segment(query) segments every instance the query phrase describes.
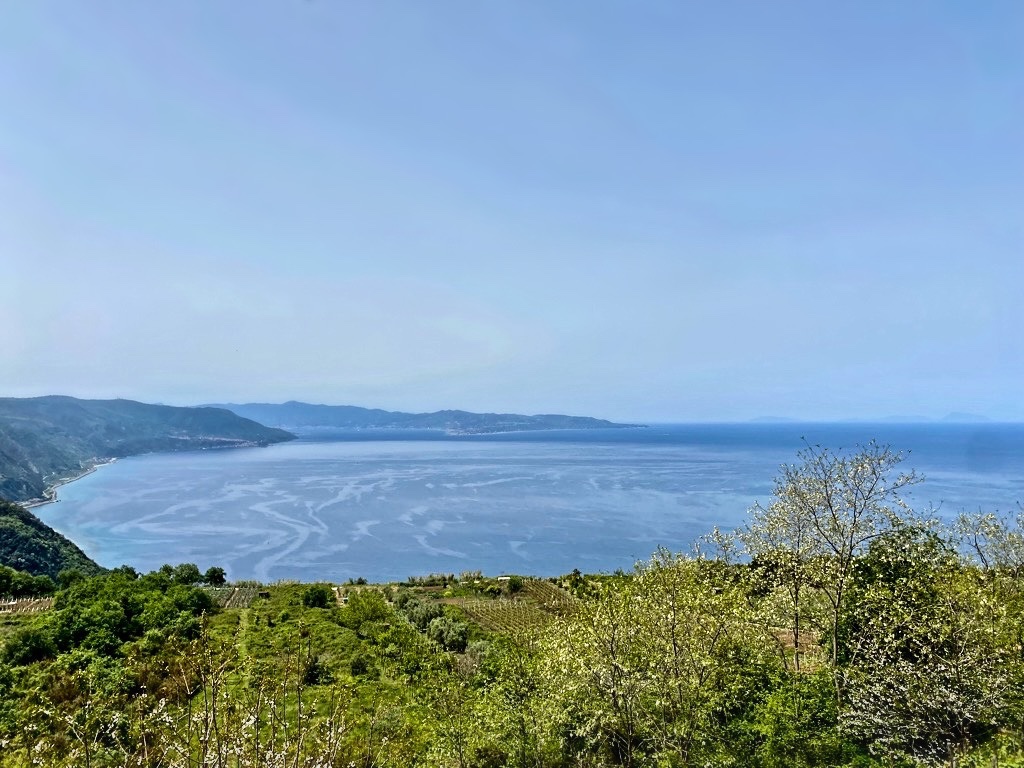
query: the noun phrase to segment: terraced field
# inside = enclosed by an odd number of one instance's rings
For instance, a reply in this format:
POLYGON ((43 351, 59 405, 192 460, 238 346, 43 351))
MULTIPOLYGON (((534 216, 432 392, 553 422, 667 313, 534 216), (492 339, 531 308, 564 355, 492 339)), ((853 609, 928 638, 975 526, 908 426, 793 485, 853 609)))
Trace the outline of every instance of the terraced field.
POLYGON ((537 579, 526 579, 523 586, 522 593, 544 610, 557 615, 564 615, 570 611, 574 603, 574 598, 562 589, 548 581, 537 579))
POLYGON ((471 620, 486 630, 505 634, 514 634, 534 630, 545 626, 555 618, 552 614, 543 610, 532 602, 523 600, 501 599, 462 599, 454 602, 467 616, 471 620))
POLYGON ((17 599, 0 601, 0 613, 19 614, 27 614, 40 612, 49 610, 53 602, 53 598, 23 598, 17 599))
POLYGON ((513 634, 528 632, 544 627, 557 617, 567 614, 573 605, 573 597, 550 582, 536 579, 525 579, 521 591, 514 596, 493 599, 463 598, 450 601, 464 612, 469 619, 484 629, 493 632, 513 634))
POLYGON ((260 593, 260 586, 227 586, 225 587, 207 587, 203 588, 211 597, 216 605, 221 608, 248 608, 260 593))

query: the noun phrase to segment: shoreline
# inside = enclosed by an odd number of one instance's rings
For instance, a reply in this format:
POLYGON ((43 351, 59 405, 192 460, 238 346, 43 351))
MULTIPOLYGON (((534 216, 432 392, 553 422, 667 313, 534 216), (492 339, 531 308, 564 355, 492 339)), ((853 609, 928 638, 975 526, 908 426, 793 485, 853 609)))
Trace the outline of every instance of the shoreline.
MULTIPOLYGON (((26 509, 30 509, 58 502, 57 491, 60 487, 83 478, 100 468, 115 463, 119 457, 96 459, 86 468, 76 474, 60 479, 45 488, 44 496, 17 502, 26 509)), ((297 439, 293 437, 280 443, 265 443, 258 441, 239 441, 232 438, 208 438, 222 444, 198 446, 180 449, 148 451, 121 457, 142 456, 161 453, 174 453, 191 451, 224 450, 239 448, 260 448, 283 443, 297 439)))
POLYGON ((109 458, 92 464, 79 473, 69 477, 63 478, 50 485, 45 489, 43 497, 19 503, 26 509, 31 509, 58 502, 59 500, 57 492, 60 487, 83 478, 97 471, 100 467, 107 466, 116 462, 118 458, 109 458))

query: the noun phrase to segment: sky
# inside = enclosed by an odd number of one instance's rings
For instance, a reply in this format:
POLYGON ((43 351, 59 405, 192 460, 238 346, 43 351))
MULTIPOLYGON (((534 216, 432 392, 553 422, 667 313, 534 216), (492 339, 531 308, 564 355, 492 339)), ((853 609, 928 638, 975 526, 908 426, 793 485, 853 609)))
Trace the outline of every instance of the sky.
POLYGON ((59 394, 180 404, 295 400, 419 411, 443 409, 577 414, 641 421, 720 421, 768 416, 833 419, 974 413, 998 420, 1024 420, 1024 5, 1015 0, 818 2, 571 0, 347 2, 340 0, 176 0, 169 2, 45 0, 0 4, 0 396, 59 394))

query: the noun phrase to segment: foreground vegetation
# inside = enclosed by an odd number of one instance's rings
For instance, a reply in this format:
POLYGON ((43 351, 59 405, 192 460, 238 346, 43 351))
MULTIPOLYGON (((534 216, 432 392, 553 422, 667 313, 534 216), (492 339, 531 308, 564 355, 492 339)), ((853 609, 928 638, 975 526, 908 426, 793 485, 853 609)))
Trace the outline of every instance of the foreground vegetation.
MULTIPOLYGON (((399 585, 222 584, 224 573, 187 564, 140 576, 128 568, 88 577, 69 570, 59 575, 52 609, 42 613, 0 616, 0 761, 3 766, 593 766, 1024 766, 1024 541, 1018 521, 980 514, 945 529, 904 507, 899 493, 917 480, 887 448, 872 445, 851 456, 810 448, 778 480, 773 504, 755 507, 742 531, 714 534, 693 554, 660 552, 628 574, 588 576, 576 572, 557 580, 438 575, 399 585)), ((7 574, 8 581, 33 590, 33 582, 7 574)))

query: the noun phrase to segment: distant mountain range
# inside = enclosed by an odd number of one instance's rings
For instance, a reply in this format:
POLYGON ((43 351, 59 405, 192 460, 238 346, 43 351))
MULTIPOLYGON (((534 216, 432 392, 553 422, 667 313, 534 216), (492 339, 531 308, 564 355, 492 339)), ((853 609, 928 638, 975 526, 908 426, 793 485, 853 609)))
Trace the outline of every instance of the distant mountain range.
POLYGON ((211 407, 226 409, 238 415, 261 423, 291 430, 340 429, 348 430, 379 429, 412 429, 441 430, 449 434, 466 435, 545 430, 602 429, 634 427, 639 425, 614 423, 603 419, 555 414, 536 415, 477 413, 458 410, 446 410, 429 413, 410 413, 372 409, 346 405, 319 405, 291 401, 281 404, 256 403, 242 404, 219 404, 211 407))
POLYGON ((81 474, 97 464, 110 459, 151 452, 263 445, 294 439, 290 433, 267 427, 226 410, 211 408, 188 408, 146 404, 128 400, 82 400, 61 395, 31 398, 0 398, 0 499, 23 501, 42 499, 55 484, 81 474))

